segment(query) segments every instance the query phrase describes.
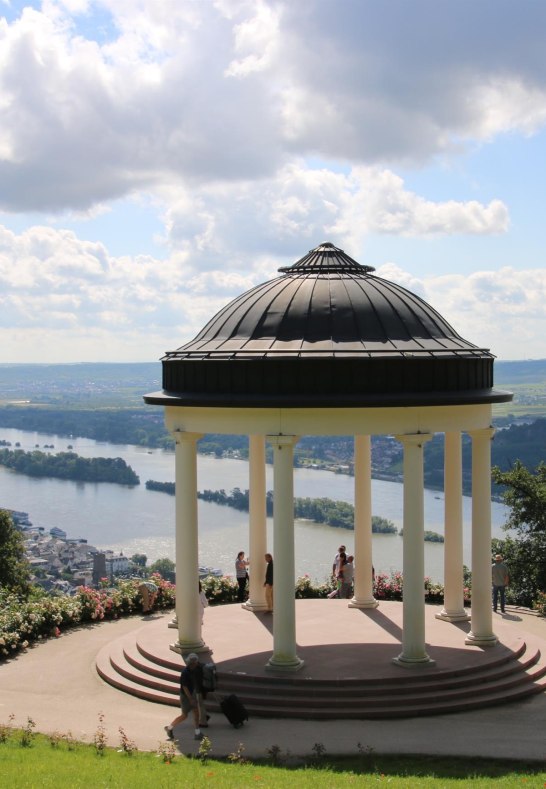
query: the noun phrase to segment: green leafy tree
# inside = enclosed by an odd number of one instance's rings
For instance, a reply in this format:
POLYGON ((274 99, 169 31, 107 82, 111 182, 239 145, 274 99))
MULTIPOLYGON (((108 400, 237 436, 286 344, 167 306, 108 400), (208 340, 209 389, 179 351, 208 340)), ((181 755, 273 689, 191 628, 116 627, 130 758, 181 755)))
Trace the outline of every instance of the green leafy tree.
POLYGON ((516 537, 508 537, 503 540, 493 540, 493 553, 502 553, 509 570, 511 579, 507 598, 512 602, 524 605, 533 605, 538 598, 538 593, 546 591, 546 488, 546 464, 541 461, 534 473, 517 460, 510 471, 502 471, 497 468, 493 468, 493 478, 496 483, 505 487, 503 494, 504 501, 510 509, 510 515, 504 528, 516 533, 516 537))
POLYGON ((546 532, 546 463, 541 462, 533 473, 518 460, 514 464, 511 470, 504 472, 497 467, 493 468, 492 472, 494 482, 507 487, 503 494, 504 501, 511 510, 507 528, 514 529, 521 535, 527 535, 531 533, 546 532))
POLYGON ((147 555, 139 553, 136 553, 130 557, 130 561, 134 564, 142 568, 146 567, 147 561, 147 555))
POLYGON ((11 516, 6 510, 0 510, 0 586, 14 592, 27 595, 30 587, 30 570, 28 562, 25 557, 25 550, 22 532, 14 526, 11 516))
POLYGON ((150 573, 159 573, 165 580, 174 581, 175 575, 175 563, 168 558, 161 558, 152 563, 149 569, 150 573))

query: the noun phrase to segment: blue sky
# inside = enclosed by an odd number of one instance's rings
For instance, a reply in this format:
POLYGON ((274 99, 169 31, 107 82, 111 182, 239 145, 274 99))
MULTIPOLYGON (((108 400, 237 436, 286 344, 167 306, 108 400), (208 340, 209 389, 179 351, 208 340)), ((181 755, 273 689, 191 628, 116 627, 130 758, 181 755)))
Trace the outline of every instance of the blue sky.
POLYGON ((153 361, 192 338, 216 311, 241 292, 266 279, 323 241, 332 241, 357 260, 424 297, 466 338, 503 359, 546 358, 545 174, 546 170, 546 60, 543 55, 546 4, 532 0, 388 0, 297 0, 47 0, 30 3, 0 0, 0 362, 153 361))

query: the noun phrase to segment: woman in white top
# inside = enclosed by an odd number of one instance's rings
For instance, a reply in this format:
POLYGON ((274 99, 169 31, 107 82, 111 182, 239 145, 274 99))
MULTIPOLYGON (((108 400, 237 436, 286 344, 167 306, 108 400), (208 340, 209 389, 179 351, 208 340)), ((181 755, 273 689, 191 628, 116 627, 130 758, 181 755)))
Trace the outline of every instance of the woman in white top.
POLYGON ((235 563, 235 569, 238 586, 238 602, 245 602, 247 580, 248 576, 247 568, 249 563, 245 558, 245 554, 244 551, 240 551, 237 555, 235 563))

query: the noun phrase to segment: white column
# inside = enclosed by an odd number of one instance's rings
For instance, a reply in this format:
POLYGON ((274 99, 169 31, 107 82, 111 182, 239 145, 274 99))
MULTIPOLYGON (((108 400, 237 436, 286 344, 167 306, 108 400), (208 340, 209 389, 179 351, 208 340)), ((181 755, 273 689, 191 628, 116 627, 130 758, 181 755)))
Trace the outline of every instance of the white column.
POLYGON ((293 446, 297 440, 295 436, 271 435, 266 438, 273 445, 274 461, 274 543, 273 557, 274 565, 273 588, 274 611, 273 616, 273 654, 266 665, 267 669, 282 671, 296 671, 304 665, 296 653, 295 600, 295 567, 294 522, 293 467, 293 446))
POLYGON ((267 550, 266 515, 266 485, 265 462, 265 437, 261 435, 250 435, 249 440, 249 556, 250 560, 249 573, 249 599, 242 607, 251 611, 266 610, 264 585, 265 569, 265 554, 267 550))
POLYGON ((491 569, 491 443, 494 433, 493 427, 469 432, 472 439, 472 573, 471 630, 464 643, 480 646, 493 646, 498 642, 492 628, 491 569))
POLYGON ((197 441, 201 438, 200 434, 175 431, 175 508, 176 530, 175 546, 176 550, 176 612, 178 627, 178 643, 170 647, 183 655, 193 651, 204 651, 208 649, 202 640, 201 631, 201 615, 199 597, 197 487, 197 441))
POLYGON ((444 527, 445 531, 444 552, 444 607, 440 614, 436 614, 436 618, 448 621, 465 621, 471 618, 464 608, 463 577, 463 526, 462 503, 462 457, 461 436, 460 432, 446 432, 445 437, 444 460, 444 527))
POLYGON ((423 444, 431 438, 431 434, 412 434, 395 437, 403 444, 404 454, 403 466, 404 478, 403 503, 403 622, 402 653, 393 661, 399 666, 430 665, 434 663, 427 654, 425 640, 424 561, 424 539, 423 444))
POLYGON ((365 608, 376 608, 378 604, 373 595, 372 560, 372 519, 371 496, 371 440, 369 435, 355 435, 354 440, 354 532, 355 553, 354 574, 354 596, 348 607, 365 608))

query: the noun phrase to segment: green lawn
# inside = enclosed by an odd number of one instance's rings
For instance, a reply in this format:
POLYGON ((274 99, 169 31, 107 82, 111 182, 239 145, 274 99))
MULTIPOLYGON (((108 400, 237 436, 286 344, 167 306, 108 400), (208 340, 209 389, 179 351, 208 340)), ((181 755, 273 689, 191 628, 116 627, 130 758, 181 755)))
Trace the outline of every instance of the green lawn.
MULTIPOLYGON (((421 787, 470 787, 478 789, 494 787, 545 787, 546 771, 542 766, 496 760, 475 760, 467 758, 401 757, 384 756, 363 752, 347 758, 334 758, 325 753, 306 765, 259 763, 250 764, 219 762, 210 758, 205 761, 178 755, 170 762, 161 754, 135 752, 131 755, 115 749, 106 749, 99 756, 94 746, 80 744, 61 738, 51 738, 41 735, 31 735, 28 746, 22 746, 23 731, 3 728, 3 734, 8 738, 0 744, 0 785, 7 788, 42 789, 49 787, 73 789, 117 788, 157 789, 181 787, 194 789, 216 787, 291 787, 316 789, 352 786, 363 787, 385 785, 410 789, 421 787)), ((288 755, 280 753, 280 761, 288 755)))

